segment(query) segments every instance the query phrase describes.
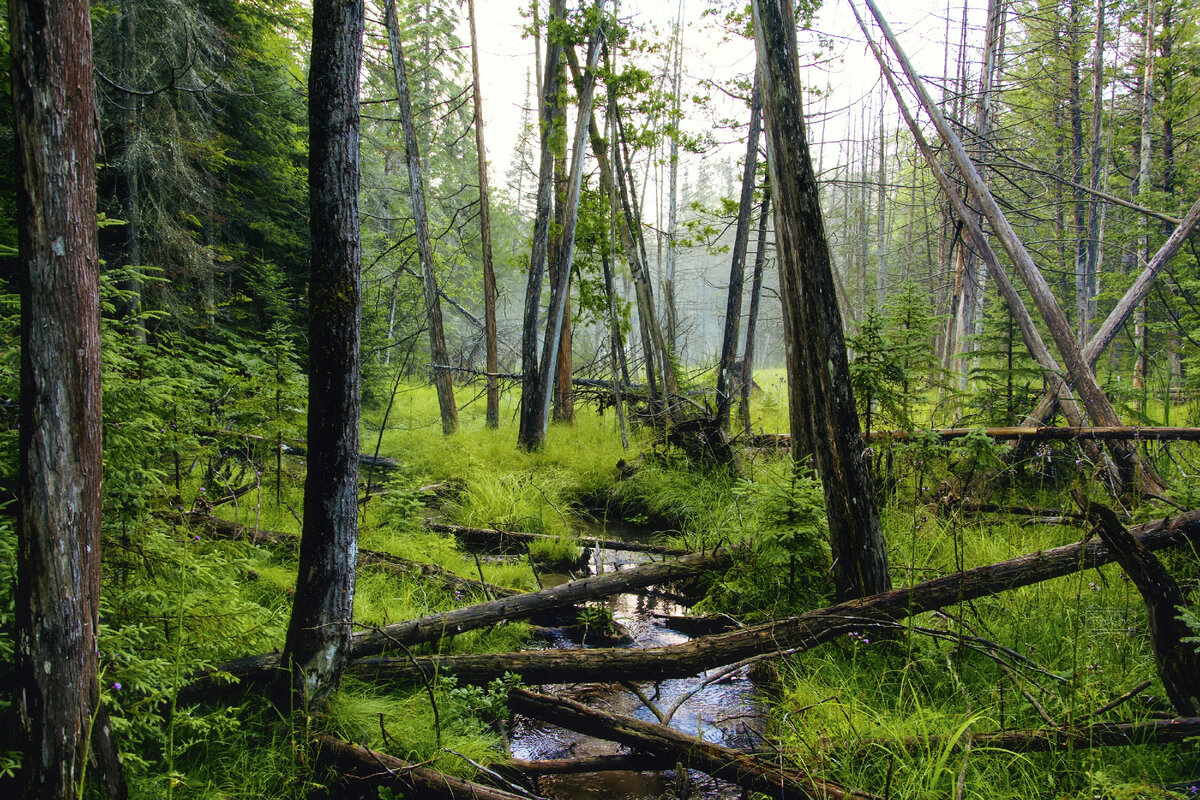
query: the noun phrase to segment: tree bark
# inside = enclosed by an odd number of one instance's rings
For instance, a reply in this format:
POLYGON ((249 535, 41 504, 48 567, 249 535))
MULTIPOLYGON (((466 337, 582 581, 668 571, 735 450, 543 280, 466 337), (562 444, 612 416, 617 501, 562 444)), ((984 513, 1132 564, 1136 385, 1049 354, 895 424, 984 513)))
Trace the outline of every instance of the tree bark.
POLYGON ((309 78, 309 168, 311 259, 309 326, 308 458, 297 586, 281 662, 289 667, 277 683, 275 701, 282 710, 318 708, 339 683, 351 636, 357 550, 357 488, 361 389, 359 336, 361 252, 358 206, 359 167, 358 133, 359 83, 364 31, 364 9, 361 0, 318 0, 314 5, 312 57, 309 78))
POLYGON ((843 599, 877 594, 891 587, 886 548, 871 480, 863 455, 864 448, 851 386, 841 319, 801 108, 794 19, 790 0, 758 0, 753 4, 771 186, 776 208, 777 249, 792 342, 787 356, 796 361, 789 403, 808 410, 810 440, 824 487, 837 597, 843 599))
MULTIPOLYGON (((1020 241, 963 148, 960 141, 930 97, 922 81, 911 65, 874 1, 866 0, 882 31, 901 63, 924 108, 933 120, 943 140, 948 146, 958 167, 1029 291, 1063 359, 1071 385, 1079 395, 1092 421, 1099 426, 1120 426, 1120 420, 1085 359, 1064 314, 1045 279, 1020 241)), ((1123 488, 1153 495, 1161 494, 1166 489, 1152 467, 1142 459, 1136 449, 1117 445, 1112 451, 1123 488)))
POLYGON ((559 64, 563 50, 561 33, 554 30, 565 15, 565 0, 552 0, 542 87, 540 123, 541 135, 538 188, 530 263, 524 309, 522 347, 522 389, 518 445, 525 450, 537 449, 544 439, 544 426, 537 420, 542 406, 538 351, 538 326, 543 281, 547 268, 552 209, 554 155, 558 147, 557 140, 562 134, 562 113, 559 95, 560 73, 559 64))
POLYGON ((509 708, 514 712, 553 723, 577 732, 595 736, 654 754, 673 756, 686 766, 773 798, 870 798, 874 796, 813 777, 806 771, 780 765, 774 762, 705 741, 701 738, 687 735, 666 726, 602 712, 571 700, 555 698, 516 687, 508 695, 509 708))
POLYGON ((428 225, 422 163, 413 115, 408 81, 397 19, 396 0, 386 0, 385 17, 393 74, 398 100, 397 104, 404 138, 418 254, 421 267, 427 322, 430 338, 430 350, 432 374, 437 393, 443 432, 448 435, 458 429, 458 418, 448 351, 446 346, 444 328, 428 225))
POLYGON ((716 393, 717 399, 716 420, 719 427, 724 430, 729 428, 731 408, 737 380, 732 372, 737 359, 737 346, 742 306, 746 255, 748 247, 754 191, 757 173, 761 105, 758 79, 756 71, 751 96, 751 112, 735 235, 727 294, 726 314, 717 377, 716 393))
MULTIPOLYGON (((530 684, 613 680, 614 676, 633 681, 686 677, 763 654, 808 650, 845 633, 877 626, 887 627, 907 617, 1108 564, 1117 558, 1104 543, 1094 540, 1084 544, 1077 543, 1021 556, 1006 561, 967 570, 875 596, 853 600, 725 634, 694 639, 686 643, 655 648, 568 650, 416 658, 416 664, 407 659, 368 659, 351 666, 354 673, 362 678, 386 681, 417 681, 422 671, 455 674, 462 682, 485 683, 508 672, 518 673, 530 684)), ((1135 527, 1131 532, 1148 551, 1200 541, 1200 510, 1135 527)))
POLYGON ((475 0, 468 0, 468 10, 471 44, 475 128, 480 205, 480 222, 484 301, 487 392, 486 427, 497 428, 499 419, 498 338, 496 315, 496 288, 491 237, 487 161, 485 144, 475 7, 475 0))
MULTIPOLYGON (((23 784, 28 797, 71 798, 82 795, 89 752, 102 756, 111 748, 111 732, 102 713, 97 670, 100 587, 102 439, 100 315, 95 180, 96 152, 96 108, 89 9, 85 0, 14 0, 8 4, 11 43, 21 307, 21 364, 16 612, 15 701, 23 730, 23 784)), ((111 795, 125 796, 119 761, 100 764, 111 795)))

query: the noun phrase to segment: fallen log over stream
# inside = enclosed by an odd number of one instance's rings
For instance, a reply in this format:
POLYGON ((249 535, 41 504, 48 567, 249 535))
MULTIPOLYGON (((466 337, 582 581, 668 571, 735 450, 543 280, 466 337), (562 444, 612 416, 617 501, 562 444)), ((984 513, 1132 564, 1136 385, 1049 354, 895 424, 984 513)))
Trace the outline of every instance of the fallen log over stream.
MULTIPOLYGON (((392 647, 401 648, 504 622, 525 619, 545 611, 626 592, 637 588, 694 577, 702 571, 724 569, 732 559, 726 549, 711 552, 692 554, 677 560, 652 563, 574 581, 534 592, 515 595, 389 625, 354 635, 351 644, 351 659, 374 655, 392 647)), ((234 676, 242 683, 259 684, 267 682, 279 666, 280 653, 275 652, 238 659, 218 666, 211 672, 234 676)), ((201 697, 210 681, 205 675, 180 691, 180 696, 188 699, 201 697)))
MULTIPOLYGON (((809 649, 840 635, 866 626, 892 623, 913 615, 1025 586, 1112 562, 1116 556, 1102 541, 1092 540, 1083 545, 1075 543, 948 575, 912 586, 815 610, 793 617, 674 645, 653 648, 538 651, 500 654, 480 654, 417 658, 415 662, 398 659, 365 659, 349 666, 350 671, 363 678, 387 681, 411 681, 419 679, 419 670, 456 675, 462 682, 483 683, 509 672, 520 674, 528 684, 609 681, 615 676, 627 681, 647 681, 694 676, 704 671, 767 653, 809 649)), ((1200 539, 1200 510, 1138 526, 1130 530, 1146 550, 1157 550, 1200 539)))
POLYGON ((517 688, 510 691, 508 701, 511 711, 552 723, 577 732, 616 742, 653 754, 668 755, 687 766, 754 792, 760 792, 774 798, 859 798, 866 800, 875 796, 813 777, 795 768, 785 768, 776 763, 690 736, 666 726, 599 711, 570 700, 563 700, 517 688))
POLYGON ((520 795, 482 784, 445 774, 432 768, 411 764, 386 754, 348 743, 326 735, 316 737, 318 749, 317 760, 318 766, 329 766, 352 779, 348 788, 340 792, 334 791, 331 796, 339 798, 373 800, 381 796, 378 789, 385 787, 392 789, 396 798, 410 796, 451 800, 528 800, 528 795, 520 795))
MULTIPOLYGON (((513 543, 522 543, 516 550, 523 552, 525 543, 537 541, 555 541, 559 538, 553 535, 471 527, 427 521, 425 526, 433 531, 452 534, 458 538, 487 545, 496 544, 503 546, 513 543)), ((608 550, 639 552, 668 556, 681 556, 689 554, 687 550, 641 542, 633 542, 584 536, 579 536, 576 540, 581 546, 596 547, 608 550)))

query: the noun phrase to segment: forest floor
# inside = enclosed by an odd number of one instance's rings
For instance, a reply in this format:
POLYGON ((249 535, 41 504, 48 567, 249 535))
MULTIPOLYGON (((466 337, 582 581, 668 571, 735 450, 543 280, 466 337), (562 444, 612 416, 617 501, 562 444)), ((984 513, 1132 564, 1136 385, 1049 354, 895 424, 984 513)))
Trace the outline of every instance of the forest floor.
MULTIPOLYGON (((690 733, 702 732, 717 710, 732 721, 716 738, 810 777, 884 797, 1191 797, 1200 791, 1200 743, 1091 747, 1084 742, 1042 753, 986 743, 984 733, 1173 717, 1158 680, 1141 597, 1117 565, 1109 565, 944 608, 883 627, 868 623, 813 648, 755 663, 674 723, 690 733)), ((351 791, 312 762, 311 736, 323 733, 457 776, 488 781, 478 766, 554 754, 619 752, 510 718, 505 705, 517 675, 476 686, 441 672, 421 685, 375 681, 351 671, 326 712, 298 726, 271 710, 260 690, 224 689, 184 706, 176 698, 199 670, 281 647, 295 579, 294 545, 265 531, 298 535, 304 459, 258 455, 253 486, 235 499, 221 503, 223 467, 205 475, 204 463, 222 459, 214 448, 181 471, 177 506, 207 512, 244 526, 238 541, 224 539, 193 515, 148 514, 135 526, 106 531, 103 683, 135 797, 295 797, 351 791)), ((638 538, 691 551, 735 545, 733 565, 701 586, 658 588, 690 595, 687 608, 636 593, 615 601, 589 601, 583 638, 616 620, 634 630, 633 648, 685 641, 693 634, 664 633, 665 617, 684 615, 745 625, 792 616, 832 602, 820 483, 776 452, 743 450, 737 470, 699 467, 644 428, 634 428, 628 452, 621 445, 613 416, 581 405, 573 425, 553 425, 545 449, 531 454, 516 450, 513 408, 507 406, 498 431, 483 427, 483 399, 461 387, 462 429, 449 438, 441 434, 432 387, 401 386, 386 419, 377 411, 364 419, 362 449, 399 462, 388 469, 364 469, 359 481, 373 490, 361 508, 360 548, 438 566, 466 579, 526 591, 561 580, 579 554, 579 535, 638 538), (433 517, 461 525, 550 535, 511 557, 481 556, 425 524, 433 517)), ((976 439, 965 443, 916 442, 873 454, 887 486, 883 520, 896 587, 1084 540, 1089 535, 1067 490, 1077 487, 1112 502, 1072 443, 1039 446, 1000 471, 1000 448, 976 439)), ((355 621, 363 631, 484 600, 472 586, 394 569, 375 559, 359 568, 355 621)), ((571 644, 581 634, 518 620, 411 647, 411 656, 500 653, 571 644)), ((690 789, 667 772, 663 778, 546 783, 546 796, 583 797, 586 785, 610 798, 660 796, 681 791, 714 798, 735 791, 694 774, 690 789)), ((554 691, 649 719, 684 688, 648 684, 643 699, 616 685, 598 690, 559 686, 554 691)), ((1155 445, 1152 454, 1189 509, 1196 444, 1155 445)), ((759 376, 755 431, 786 431, 786 403, 778 374, 759 376)), ((1161 556, 1194 602, 1200 559, 1179 547, 1161 556)), ((593 554, 572 575, 645 559, 593 554)), ((1135 522, 1176 513, 1160 503, 1126 508, 1135 522)), ((0 771, 15 770, 16 744, 0 739, 0 771)), ((13 556, 11 521, 0 517, 0 547, 13 556)))

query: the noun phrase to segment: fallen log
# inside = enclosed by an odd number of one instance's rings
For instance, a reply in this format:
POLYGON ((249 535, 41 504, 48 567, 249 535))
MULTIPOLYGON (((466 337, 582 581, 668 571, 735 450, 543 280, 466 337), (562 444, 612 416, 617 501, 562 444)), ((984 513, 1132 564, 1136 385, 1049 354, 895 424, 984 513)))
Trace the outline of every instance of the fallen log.
POLYGON ((386 754, 348 743, 326 735, 316 737, 318 767, 331 767, 340 773, 353 779, 345 790, 332 795, 339 798, 373 800, 381 796, 379 788, 390 788, 397 797, 443 798, 449 800, 528 800, 528 795, 519 795, 479 783, 448 775, 427 767, 411 764, 386 754))
MULTIPOLYGON (((559 538, 552 535, 492 529, 479 528, 427 521, 425 526, 433 531, 452 534, 460 539, 489 545, 495 544, 502 548, 510 546, 520 552, 524 552, 526 543, 537 541, 553 541, 559 538)), ((639 552, 668 556, 683 556, 688 554, 688 550, 646 543, 581 536, 576 539, 581 546, 596 547, 608 550, 639 552)))
POLYGON ((954 743, 937 736, 904 738, 899 740, 869 739, 854 741, 823 741, 824 745, 834 748, 850 748, 856 751, 877 747, 886 750, 922 751, 941 752, 948 743, 958 749, 969 743, 973 749, 986 748, 1016 752, 1041 752, 1155 744, 1179 744, 1200 735, 1200 717, 1183 717, 1165 720, 1150 720, 1135 722, 1103 722, 1076 728, 1050 728, 973 733, 961 736, 954 743))
MULTIPOLYGON (((515 595, 393 624, 355 635, 350 644, 351 659, 370 656, 391 648, 407 647, 503 622, 525 619, 546 611, 626 592, 632 589, 694 577, 702 571, 723 569, 730 564, 730 553, 724 549, 706 553, 692 554, 678 560, 650 563, 624 570, 578 580, 534 592, 515 595)), ((268 680, 279 666, 280 653, 272 652, 235 660, 219 665, 182 690, 180 696, 201 697, 206 684, 218 673, 226 680, 231 675, 243 684, 260 684, 268 680)))
MULTIPOLYGON (((615 649, 569 650, 417 658, 416 664, 397 659, 365 659, 350 666, 350 671, 363 678, 387 681, 412 681, 419 678, 418 669, 453 674, 463 682, 482 683, 511 672, 522 675, 526 683, 559 683, 612 680, 613 675, 632 682, 694 676, 706 670, 767 653, 809 649, 842 634, 875 624, 886 624, 962 601, 976 599, 1103 565, 1116 559, 1112 551, 1102 542, 1094 539, 1085 544, 1075 543, 948 575, 912 586, 815 610, 796 616, 676 645, 628 650, 615 649)), ((1200 510, 1144 524, 1131 531, 1148 551, 1200 540, 1200 510)))
POLYGON ((517 687, 509 692, 508 700, 511 711, 552 723, 574 731, 616 742, 654 754, 670 756, 687 766, 754 792, 760 792, 774 798, 859 798, 866 799, 874 796, 813 777, 797 769, 788 767, 682 733, 669 727, 599 711, 570 700, 561 700, 517 687))
POLYGON ((1112 510, 1101 504, 1090 502, 1080 489, 1072 492, 1076 501, 1094 524, 1096 530, 1141 594, 1147 611, 1150 641, 1158 673, 1167 695, 1179 717, 1200 715, 1200 654, 1192 643, 1185 640, 1195 635, 1179 614, 1179 609, 1187 607, 1187 599, 1177 583, 1158 559, 1130 535, 1112 510))
MULTIPOLYGON (((1023 442, 1091 440, 1099 441, 1134 440, 1174 441, 1200 441, 1200 427, 1152 427, 1130 426, 1088 427, 1041 426, 1037 427, 956 428, 917 432, 899 430, 875 430, 864 433, 864 438, 873 442, 878 441, 907 442, 931 432, 944 442, 965 437, 980 430, 995 441, 1019 441, 1023 442)), ((776 433, 762 433, 744 438, 747 446, 765 448, 775 447, 782 448, 790 447, 790 434, 776 433)))

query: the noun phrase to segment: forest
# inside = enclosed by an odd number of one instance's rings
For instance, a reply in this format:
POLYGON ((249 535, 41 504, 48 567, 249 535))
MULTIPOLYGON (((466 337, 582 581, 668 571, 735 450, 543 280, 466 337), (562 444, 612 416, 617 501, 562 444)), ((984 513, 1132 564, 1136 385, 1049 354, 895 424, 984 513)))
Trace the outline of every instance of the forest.
POLYGON ((542 0, 7 0, 0 45, 0 639, 0 796, 36 798, 631 799, 652 798, 1191 798, 1200 792, 1200 343, 1200 6, 1195 0, 677 0, 667 3, 542 0))

